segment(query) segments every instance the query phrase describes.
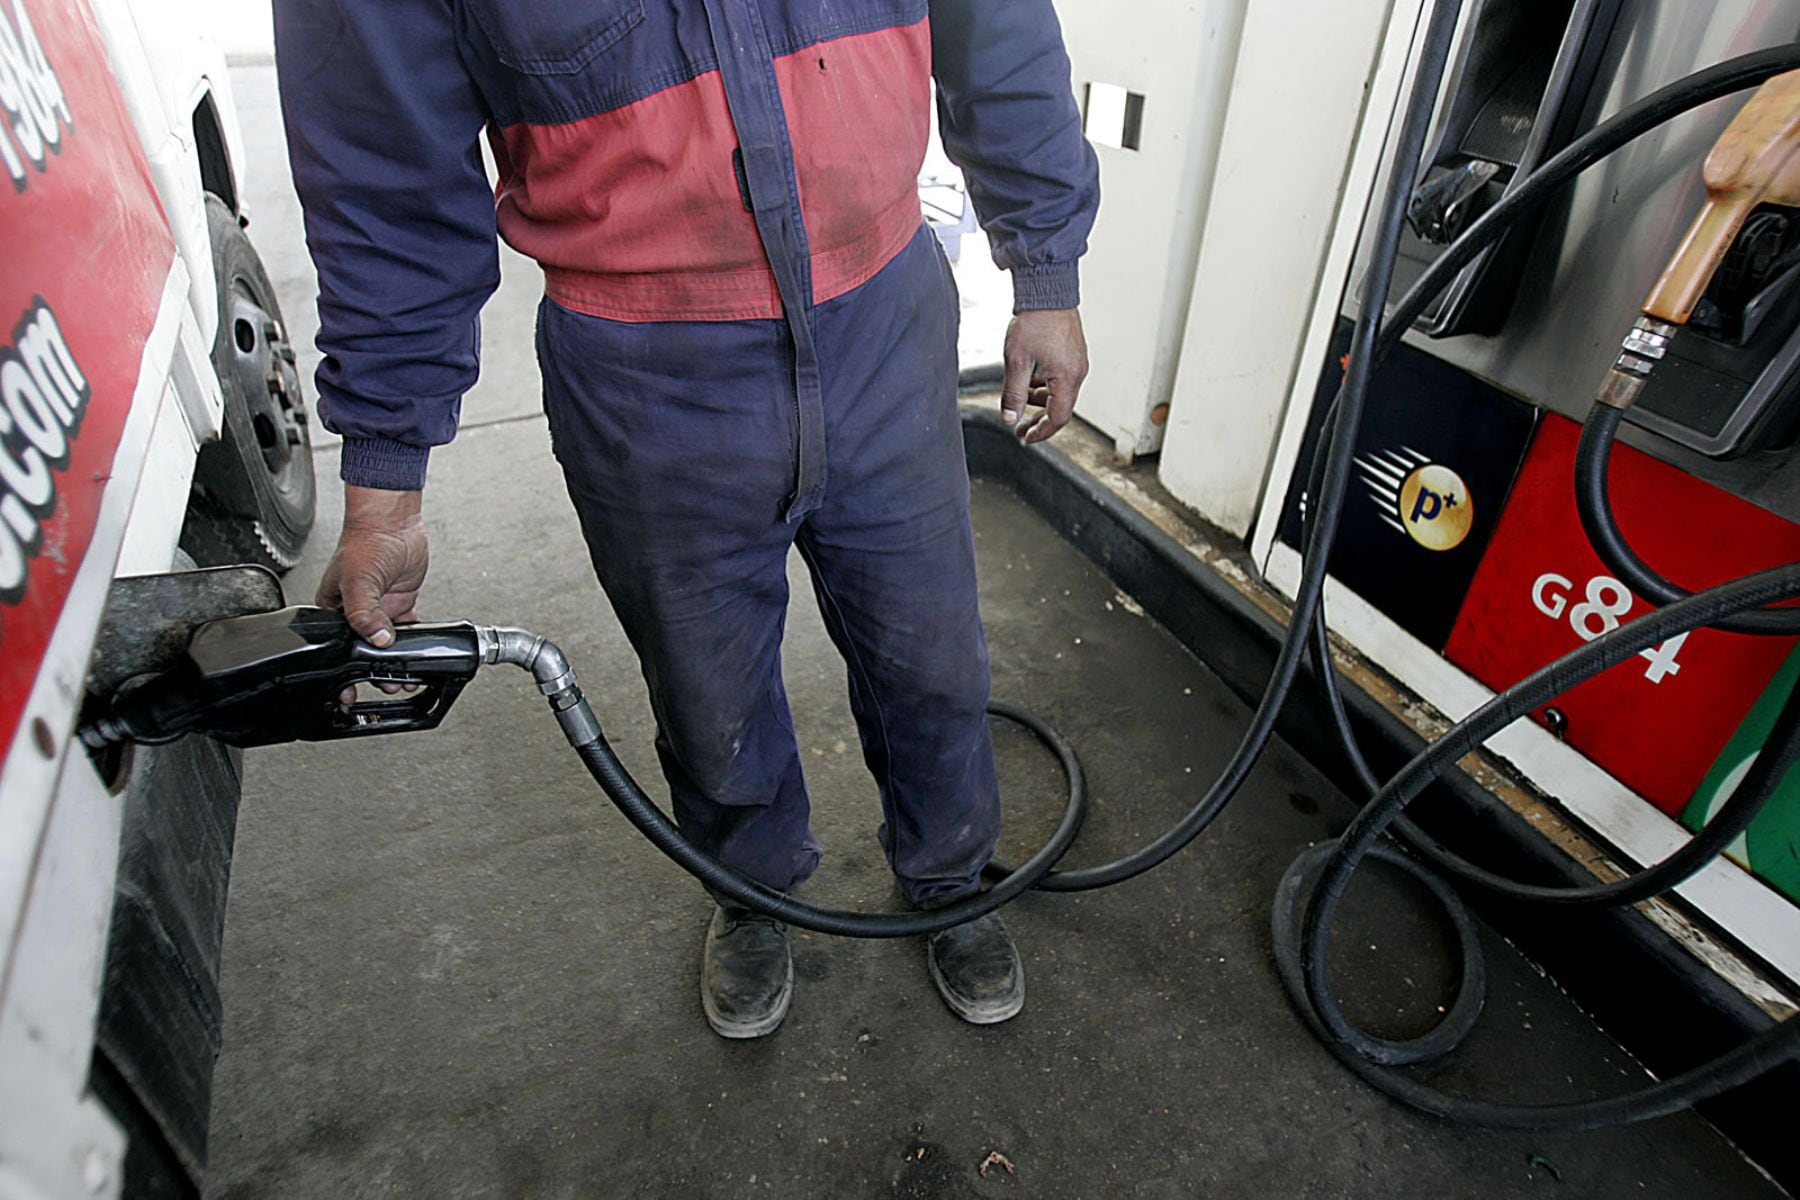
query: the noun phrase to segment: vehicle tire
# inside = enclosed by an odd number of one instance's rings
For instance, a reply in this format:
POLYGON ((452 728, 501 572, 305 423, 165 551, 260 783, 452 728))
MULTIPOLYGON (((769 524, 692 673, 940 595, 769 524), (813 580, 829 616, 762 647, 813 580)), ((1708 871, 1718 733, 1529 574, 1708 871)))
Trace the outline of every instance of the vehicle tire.
POLYGON ((298 371, 272 284, 255 250, 230 209, 214 195, 205 196, 220 311, 212 358, 225 400, 221 439, 200 449, 181 547, 201 566, 254 562, 283 573, 295 564, 314 524, 316 490, 311 461, 310 428, 298 371))

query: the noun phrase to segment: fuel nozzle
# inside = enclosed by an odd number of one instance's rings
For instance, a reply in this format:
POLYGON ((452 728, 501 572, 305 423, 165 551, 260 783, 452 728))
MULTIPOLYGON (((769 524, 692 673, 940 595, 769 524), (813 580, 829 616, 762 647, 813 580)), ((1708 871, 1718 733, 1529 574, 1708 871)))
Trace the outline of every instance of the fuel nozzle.
POLYGON ((1709 153, 1702 172, 1708 198, 1643 304, 1641 313, 1595 398, 1599 403, 1622 411, 1634 403, 1678 328, 1687 324, 1754 211, 1762 205, 1800 206, 1800 70, 1779 75, 1762 85, 1732 120, 1709 153))
POLYGON ((337 611, 305 606, 208 622, 194 632, 185 655, 170 670, 128 681, 82 724, 79 736, 92 749, 126 741, 161 743, 195 732, 238 747, 356 737, 433 728, 441 722, 462 689, 482 665, 486 648, 482 630, 467 622, 425 623, 399 626, 393 644, 378 648, 358 637, 337 611), (354 685, 385 683, 411 688, 411 692, 343 705, 340 694, 354 685))
POLYGON ((1760 87, 1732 120, 1709 153, 1702 171, 1708 198, 1642 307, 1644 315, 1674 325, 1685 325, 1754 210, 1764 204, 1800 206, 1800 70, 1776 76, 1760 87))

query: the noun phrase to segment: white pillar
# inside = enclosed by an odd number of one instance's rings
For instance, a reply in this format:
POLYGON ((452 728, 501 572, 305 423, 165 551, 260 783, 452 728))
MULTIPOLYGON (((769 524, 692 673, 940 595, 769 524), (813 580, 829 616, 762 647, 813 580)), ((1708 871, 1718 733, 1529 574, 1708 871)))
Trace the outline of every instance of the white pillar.
MULTIPOLYGON (((1381 0, 1343 0, 1315 5, 1253 4, 1245 24, 1196 272, 1159 474, 1171 494, 1235 536, 1246 536, 1257 510, 1321 280, 1331 231, 1345 197, 1361 213, 1369 180, 1355 180, 1349 167, 1367 106, 1375 106, 1373 129, 1385 128, 1398 80, 1377 82, 1384 44, 1396 37, 1403 48, 1418 18, 1419 0, 1381 0)), ((1342 275, 1323 281, 1335 289, 1342 275)))

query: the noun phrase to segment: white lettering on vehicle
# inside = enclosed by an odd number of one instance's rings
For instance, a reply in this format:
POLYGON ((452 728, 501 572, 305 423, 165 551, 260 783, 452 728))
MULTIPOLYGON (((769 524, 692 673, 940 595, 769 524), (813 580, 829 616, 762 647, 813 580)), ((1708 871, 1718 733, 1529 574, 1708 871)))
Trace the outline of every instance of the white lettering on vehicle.
POLYGON ((0 129, 0 157, 16 191, 24 191, 29 180, 28 167, 42 173, 47 167, 49 154, 59 152, 64 132, 73 130, 73 118, 59 80, 43 50, 23 0, 13 0, 11 17, 0 7, 0 129))
POLYGON ((41 297, 36 297, 14 328, 12 344, 0 348, 0 602, 17 603, 25 594, 30 560, 42 549, 42 526, 57 506, 56 476, 66 465, 92 390, 76 362, 53 313, 41 297))

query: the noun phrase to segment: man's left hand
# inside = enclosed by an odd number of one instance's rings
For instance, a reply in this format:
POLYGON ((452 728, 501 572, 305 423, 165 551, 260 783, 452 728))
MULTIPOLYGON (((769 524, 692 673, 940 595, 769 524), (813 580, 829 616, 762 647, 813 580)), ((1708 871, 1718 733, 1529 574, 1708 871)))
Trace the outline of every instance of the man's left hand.
POLYGON ((1029 310, 1013 316, 1004 341, 1004 378, 1001 401, 1002 419, 1027 443, 1040 442, 1056 434, 1072 417, 1080 387, 1088 372, 1087 350, 1078 309, 1029 310))

